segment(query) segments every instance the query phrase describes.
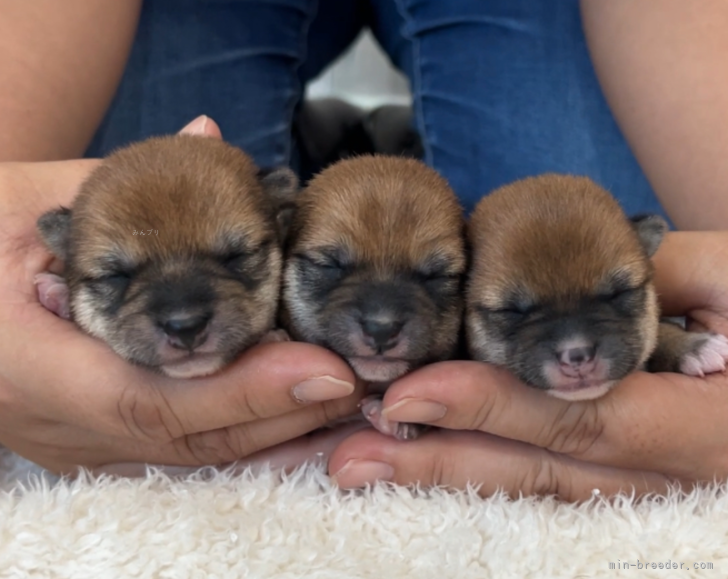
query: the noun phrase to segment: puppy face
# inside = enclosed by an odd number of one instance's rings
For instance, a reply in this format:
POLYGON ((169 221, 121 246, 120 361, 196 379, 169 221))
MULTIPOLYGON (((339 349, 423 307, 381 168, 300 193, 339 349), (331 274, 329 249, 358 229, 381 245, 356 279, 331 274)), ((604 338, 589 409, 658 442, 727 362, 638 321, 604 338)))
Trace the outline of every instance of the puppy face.
POLYGON ((294 338, 328 347, 346 359, 362 379, 375 382, 388 382, 427 362, 450 357, 457 342, 462 308, 460 293, 466 262, 463 233, 464 221, 454 193, 437 173, 418 161, 382 156, 365 156, 339 162, 318 175, 299 196, 291 227, 284 277, 284 318, 294 338))
POLYGON ((466 333, 472 358, 505 366, 525 382, 561 398, 575 400, 599 397, 625 376, 641 367, 655 347, 659 316, 649 257, 657 248, 666 229, 665 221, 655 216, 629 221, 613 197, 587 178, 545 175, 510 184, 485 197, 475 209, 469 229, 474 256, 467 289, 466 333))
POLYGON ((218 140, 194 135, 151 139, 119 151, 104 160, 84 184, 72 208, 48 213, 38 221, 43 239, 65 263, 72 319, 84 330, 108 343, 117 353, 129 361, 161 371, 173 377, 199 376, 215 372, 260 338, 273 324, 278 301, 282 257, 275 223, 284 205, 282 199, 296 190, 296 178, 286 169, 263 175, 243 152, 218 140))

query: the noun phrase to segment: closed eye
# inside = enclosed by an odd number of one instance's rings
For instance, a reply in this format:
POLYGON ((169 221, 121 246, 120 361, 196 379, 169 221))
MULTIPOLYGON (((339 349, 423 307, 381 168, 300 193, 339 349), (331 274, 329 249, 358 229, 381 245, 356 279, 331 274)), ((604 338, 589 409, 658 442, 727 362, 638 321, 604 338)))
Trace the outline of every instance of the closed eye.
POLYGON ((535 304, 520 304, 513 303, 509 304, 506 304, 500 307, 494 308, 489 308, 481 307, 482 313, 501 315, 512 317, 525 317, 537 311, 539 307, 535 304))
POLYGON ((233 268, 238 267, 242 264, 242 262, 251 257, 254 253, 239 251, 235 251, 220 257, 220 260, 225 267, 233 268))
POLYGON ((635 290, 635 288, 623 288, 619 289, 616 289, 611 292, 602 294, 598 296, 601 301, 607 302, 611 302, 616 300, 620 298, 626 297, 632 294, 635 290))
POLYGON ((93 276, 86 277, 83 281, 95 283, 118 282, 131 279, 135 273, 133 269, 115 264, 109 268, 109 264, 105 264, 104 268, 95 272, 93 276))
POLYGON ((531 313, 535 309, 531 307, 523 307, 512 305, 513 306, 508 306, 494 310, 495 313, 498 313, 512 315, 525 316, 531 313))
POLYGON ((248 260, 252 260, 262 255, 263 251, 271 245, 272 240, 264 240, 263 242, 253 247, 248 247, 241 244, 234 246, 224 253, 219 254, 217 258, 227 269, 240 269, 248 260))
POLYGON ((132 274, 128 272, 114 272, 116 273, 109 274, 101 278, 101 280, 106 281, 115 281, 131 280, 132 274))
POLYGON ((452 282, 456 282, 460 280, 460 275, 445 271, 439 271, 437 272, 416 272, 416 278, 422 283, 428 285, 444 285, 452 282))
POLYGON ((131 282, 134 272, 127 270, 119 270, 115 271, 109 271, 108 273, 97 276, 93 278, 87 278, 84 280, 92 286, 102 290, 102 291, 125 292, 131 282))
POLYGON ((298 254, 296 257, 320 269, 339 270, 345 270, 351 266, 336 256, 325 254, 306 255, 302 254, 298 254))

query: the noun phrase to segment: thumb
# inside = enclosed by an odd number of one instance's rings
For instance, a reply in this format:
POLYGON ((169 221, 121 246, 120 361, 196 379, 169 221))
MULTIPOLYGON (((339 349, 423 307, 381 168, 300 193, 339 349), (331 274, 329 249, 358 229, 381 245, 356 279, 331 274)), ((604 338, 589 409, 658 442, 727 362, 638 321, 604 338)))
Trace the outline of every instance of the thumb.
POLYGON ((481 496, 490 496, 501 489, 514 498, 522 495, 554 495, 566 501, 585 501, 595 494, 609 496, 623 492, 641 495, 652 492, 665 493, 671 481, 661 474, 606 467, 581 461, 537 447, 479 432, 436 430, 414 441, 399 441, 376 432, 368 430, 353 435, 343 442, 332 455, 329 464, 329 472, 336 484, 342 488, 358 488, 379 480, 394 482, 398 484, 421 484, 427 486, 443 486, 464 489, 470 484, 476 486, 481 496))
POLYGON ((180 130, 178 134, 198 135, 211 137, 221 139, 222 137, 221 130, 215 121, 204 115, 203 115, 196 118, 180 130))

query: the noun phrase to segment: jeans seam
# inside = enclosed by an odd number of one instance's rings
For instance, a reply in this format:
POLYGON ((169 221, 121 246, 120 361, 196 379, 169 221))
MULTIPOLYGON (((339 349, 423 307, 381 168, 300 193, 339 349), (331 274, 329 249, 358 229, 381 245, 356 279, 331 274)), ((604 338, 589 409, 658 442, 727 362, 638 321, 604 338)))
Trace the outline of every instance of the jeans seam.
POLYGON ((319 0, 310 0, 308 13, 300 28, 299 35, 299 59, 297 63, 293 68, 294 80, 294 92, 296 96, 287 106, 285 114, 288 130, 288 134, 284 146, 284 165, 290 166, 292 161, 293 147, 293 134, 292 129, 294 121, 294 116, 297 104, 303 99, 305 87, 302 82, 299 75, 299 70, 308 56, 308 37, 311 26, 319 8, 319 0))
POLYGON ((412 33, 414 20, 403 0, 395 0, 396 7, 404 22, 403 31, 405 37, 409 39, 412 47, 412 73, 411 86, 413 101, 413 111, 420 136, 424 152, 424 160, 427 165, 434 166, 433 161, 433 152, 429 138, 422 99, 422 85, 421 52, 420 40, 412 33))

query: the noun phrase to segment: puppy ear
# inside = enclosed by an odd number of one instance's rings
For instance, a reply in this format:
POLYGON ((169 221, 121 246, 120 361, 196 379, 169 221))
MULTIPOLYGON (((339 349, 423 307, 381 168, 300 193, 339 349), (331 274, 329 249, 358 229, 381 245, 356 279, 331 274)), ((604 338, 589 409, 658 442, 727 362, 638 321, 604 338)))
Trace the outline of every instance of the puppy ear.
POLYGON ((295 209, 295 198, 300 189, 298 177, 292 170, 286 167, 279 167, 270 169, 261 169, 257 174, 266 195, 271 203, 277 223, 279 238, 282 244, 287 236, 295 209))
POLYGON ((649 214, 647 215, 640 215, 630 218, 632 225, 649 257, 652 257, 657 250, 668 230, 668 225, 664 219, 658 215, 649 214))
POLYGON ((60 260, 65 261, 67 255, 72 212, 69 208, 62 207, 45 213, 37 220, 37 228, 42 240, 49 250, 60 260))

